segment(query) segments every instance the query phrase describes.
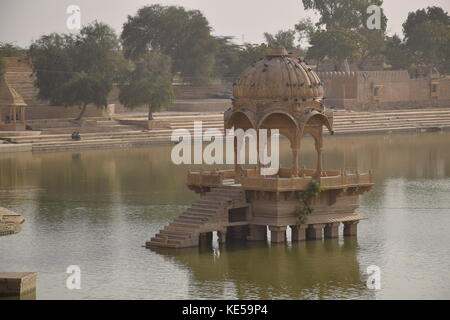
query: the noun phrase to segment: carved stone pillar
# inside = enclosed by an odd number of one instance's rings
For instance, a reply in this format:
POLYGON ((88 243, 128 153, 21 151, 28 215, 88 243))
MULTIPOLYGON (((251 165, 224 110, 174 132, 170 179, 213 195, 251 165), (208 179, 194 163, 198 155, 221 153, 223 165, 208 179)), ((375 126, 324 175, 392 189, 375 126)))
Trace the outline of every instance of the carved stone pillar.
POLYGON ((226 241, 227 228, 223 228, 225 229, 218 230, 217 234, 218 236, 218 240, 219 244, 224 244, 226 241))
POLYGON ((292 175, 296 177, 297 175, 298 177, 299 165, 299 149, 295 148, 296 149, 292 149, 293 157, 292 175))
POLYGON ((286 241, 286 226, 269 226, 269 230, 271 231, 271 242, 274 243, 281 243, 286 241))
POLYGON ((360 221, 351 221, 347 222, 344 222, 344 236, 348 237, 349 236, 356 236, 357 234, 357 226, 359 222, 360 221))
POLYGON ((266 226, 256 225, 249 225, 249 235, 247 238, 247 240, 252 241, 265 241, 267 238, 267 228, 266 226))
POLYGON ((316 138, 315 149, 316 147, 317 157, 317 162, 316 171, 319 177, 322 171, 322 147, 321 138, 316 138))
POLYGON ((320 240, 322 239, 323 231, 325 224, 312 224, 311 226, 310 224, 306 230, 306 239, 309 240, 320 240))
POLYGON ((327 238, 338 238, 339 234, 338 229, 339 231, 339 223, 327 223, 324 229, 324 237, 327 238))
POLYGON ((306 240, 306 233, 307 225, 293 225, 295 226, 291 226, 292 234, 292 241, 302 241, 306 240))
POLYGON ((237 176, 239 172, 238 157, 237 143, 237 139, 236 136, 233 140, 234 156, 234 160, 235 172, 236 176, 237 176))
POLYGON ((20 112, 21 121, 24 125, 25 123, 25 107, 21 107, 20 112))

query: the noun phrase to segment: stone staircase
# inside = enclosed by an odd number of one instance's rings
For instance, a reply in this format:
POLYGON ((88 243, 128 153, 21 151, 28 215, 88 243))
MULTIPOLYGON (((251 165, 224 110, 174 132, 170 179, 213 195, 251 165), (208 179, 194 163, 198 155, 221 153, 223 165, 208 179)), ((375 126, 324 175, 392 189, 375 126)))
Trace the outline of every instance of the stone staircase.
POLYGON ((4 57, 6 73, 5 71, 5 77, 9 84, 20 94, 27 104, 31 104, 36 105, 43 103, 37 99, 38 90, 35 88, 34 83, 35 78, 32 74, 32 70, 28 63, 25 60, 23 61, 16 59, 18 58, 4 57))
POLYGON ((164 247, 177 248, 194 247, 199 245, 200 234, 207 233, 223 229, 234 224, 229 222, 228 215, 229 208, 230 209, 246 206, 245 192, 242 189, 231 186, 222 186, 224 187, 214 188, 209 192, 201 196, 199 200, 190 207, 177 218, 171 222, 145 244, 147 248, 157 247, 164 247))
MULTIPOLYGON (((117 121, 101 118, 88 118, 85 122, 89 124, 78 127, 73 127, 68 119, 30 120, 29 125, 42 132, 39 136, 32 130, 29 135, 9 135, 5 132, 0 138, 14 144, 31 144, 34 151, 76 150, 85 149, 116 148, 142 146, 157 144, 170 144, 172 131, 179 128, 188 129, 193 135, 194 121, 202 121, 202 129, 215 128, 223 131, 223 113, 190 113, 163 112, 154 114, 154 118, 169 122, 170 127, 150 130, 144 130, 138 126, 121 124, 119 119, 146 119, 146 114, 133 114, 119 115, 117 121), (81 135, 81 141, 73 141, 70 134, 74 131, 79 131, 81 135)), ((450 107, 441 109, 415 109, 372 112, 358 112, 338 111, 334 112, 334 130, 336 134, 399 132, 408 131, 413 132, 443 130, 450 130, 450 107)))
POLYGON ((414 131, 450 128, 450 109, 446 108, 441 109, 419 109, 397 110, 373 112, 351 112, 339 111, 334 113, 334 125, 335 133, 342 134, 359 132, 364 133, 414 131))

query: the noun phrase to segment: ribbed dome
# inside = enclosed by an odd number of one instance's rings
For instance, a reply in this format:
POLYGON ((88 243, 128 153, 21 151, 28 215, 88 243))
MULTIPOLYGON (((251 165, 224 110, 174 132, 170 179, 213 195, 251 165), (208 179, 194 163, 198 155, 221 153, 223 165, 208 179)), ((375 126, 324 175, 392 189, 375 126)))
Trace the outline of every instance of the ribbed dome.
POLYGON ((296 101, 319 100, 323 98, 324 93, 322 84, 317 74, 308 67, 304 61, 298 58, 291 57, 283 47, 278 47, 273 49, 271 53, 264 58, 256 62, 246 69, 235 83, 233 87, 233 94, 235 99, 269 100, 296 101))

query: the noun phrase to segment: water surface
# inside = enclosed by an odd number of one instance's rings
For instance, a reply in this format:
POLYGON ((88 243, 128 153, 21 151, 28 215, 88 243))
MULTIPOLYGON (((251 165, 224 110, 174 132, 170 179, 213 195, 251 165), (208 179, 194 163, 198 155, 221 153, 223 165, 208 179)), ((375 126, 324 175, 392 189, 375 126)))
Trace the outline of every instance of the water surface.
MULTIPOLYGON (((37 299, 99 299, 120 298, 143 299, 429 299, 450 299, 450 133, 405 134, 326 137, 324 162, 327 169, 372 170, 376 184, 372 191, 362 196, 359 214, 369 219, 359 223, 359 233, 357 238, 274 245, 262 243, 235 243, 219 248, 152 251, 143 247, 144 242, 199 197, 185 187, 185 176, 188 169, 198 170, 200 166, 174 166, 170 160, 171 146, 113 150, 101 150, 53 153, 0 155, 0 205, 20 213, 27 219, 20 234, 0 238, 0 271, 38 271, 37 299), (82 272, 82 290, 66 290, 66 268, 70 265, 80 265, 82 272), (366 267, 377 264, 381 269, 381 291, 366 289, 366 267)), ((305 141, 301 164, 313 168, 315 161, 312 141, 305 141)), ((289 145, 283 144, 283 163, 287 166, 290 162, 289 145)))

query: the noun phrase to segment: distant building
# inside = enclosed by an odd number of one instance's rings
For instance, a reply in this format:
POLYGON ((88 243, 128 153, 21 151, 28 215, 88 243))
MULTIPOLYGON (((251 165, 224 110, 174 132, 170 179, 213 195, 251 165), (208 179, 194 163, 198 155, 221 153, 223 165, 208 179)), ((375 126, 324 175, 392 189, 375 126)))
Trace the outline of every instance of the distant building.
POLYGON ((355 72, 319 72, 318 74, 324 83, 326 100, 325 105, 330 107, 333 106, 341 109, 358 110, 368 110, 393 109, 450 107, 450 77, 441 76, 436 74, 425 78, 410 78, 408 71, 357 71, 355 72))
MULTIPOLYGON (((424 78, 411 78, 407 71, 382 71, 320 72, 320 70, 330 70, 331 65, 326 66, 322 63, 318 69, 318 74, 324 84, 326 106, 352 110, 367 110, 421 108, 450 107, 450 77, 435 75, 424 78)), ((80 110, 78 106, 68 107, 50 106, 48 102, 38 99, 38 90, 34 86, 34 78, 32 74, 32 70, 28 63, 17 58, 4 58, 6 71, 4 76, 9 85, 26 103, 25 112, 27 120, 50 119, 69 119, 74 118, 79 114, 80 110)), ((230 90, 230 85, 217 81, 205 86, 195 86, 183 83, 179 75, 174 78, 174 87, 175 99, 169 110, 177 111, 214 112, 224 111, 231 106, 231 100, 226 98, 230 90)), ((110 117, 112 110, 102 110, 94 106, 88 106, 85 117, 110 117)), ((115 104, 115 112, 128 111, 118 102, 118 91, 116 87, 110 94, 111 109, 115 104)), ((380 61, 370 61, 365 64, 365 70, 371 70, 381 68, 380 61)), ((143 111, 147 110, 137 108, 136 111, 143 111)), ((350 70, 356 69, 351 64, 350 70)))

